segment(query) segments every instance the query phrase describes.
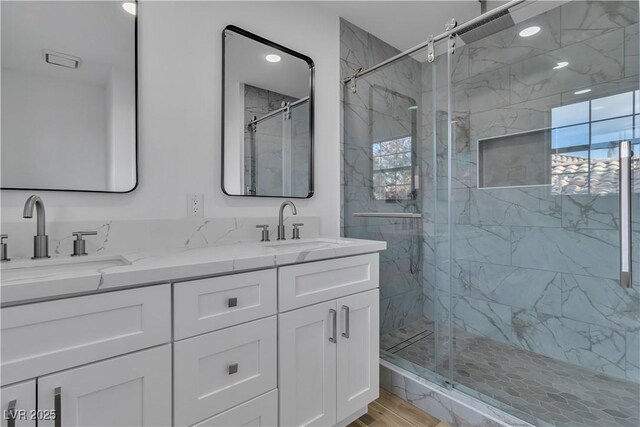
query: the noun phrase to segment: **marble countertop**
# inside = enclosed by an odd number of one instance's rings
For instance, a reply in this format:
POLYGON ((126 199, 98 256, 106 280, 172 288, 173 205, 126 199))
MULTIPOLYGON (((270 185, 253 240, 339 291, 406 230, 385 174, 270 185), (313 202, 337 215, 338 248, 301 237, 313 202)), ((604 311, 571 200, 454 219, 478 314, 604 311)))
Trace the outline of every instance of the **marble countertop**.
POLYGON ((13 260, 1 266, 0 301, 3 306, 60 297, 66 295, 83 294, 130 286, 172 282, 188 279, 299 263, 376 252, 386 249, 386 242, 354 239, 314 238, 293 241, 233 244, 191 249, 179 249, 127 254, 97 255, 74 258, 64 256, 41 260, 13 260))

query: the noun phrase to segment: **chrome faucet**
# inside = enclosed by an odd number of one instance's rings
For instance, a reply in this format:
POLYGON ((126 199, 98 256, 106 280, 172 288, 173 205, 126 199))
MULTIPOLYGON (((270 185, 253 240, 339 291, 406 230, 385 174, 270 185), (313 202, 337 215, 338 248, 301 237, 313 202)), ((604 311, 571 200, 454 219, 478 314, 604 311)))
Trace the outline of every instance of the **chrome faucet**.
POLYGON ((277 240, 285 240, 285 228, 283 222, 284 221, 283 216, 285 206, 290 206, 292 211, 293 215, 297 215, 297 210, 295 206, 291 201, 287 200, 282 203, 279 210, 279 223, 277 229, 277 240))
POLYGON ((34 254, 33 259, 48 258, 48 237, 45 232, 45 211, 44 204, 41 198, 35 195, 31 195, 27 200, 24 207, 23 218, 32 218, 34 206, 35 206, 37 215, 37 234, 34 238, 34 254))

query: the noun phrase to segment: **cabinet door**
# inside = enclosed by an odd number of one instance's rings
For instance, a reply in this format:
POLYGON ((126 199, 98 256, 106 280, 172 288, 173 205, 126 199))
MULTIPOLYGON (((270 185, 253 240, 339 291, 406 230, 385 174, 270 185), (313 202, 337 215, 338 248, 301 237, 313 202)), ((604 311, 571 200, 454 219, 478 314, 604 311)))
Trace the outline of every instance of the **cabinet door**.
POLYGON ((335 337, 337 333, 336 316, 336 300, 318 304, 279 315, 279 350, 280 426, 327 426, 336 424, 336 348, 335 337))
POLYGON ((340 421, 367 405, 378 397, 379 391, 379 292, 377 289, 339 299, 337 304, 339 323, 337 358, 337 420, 340 421))
MULTIPOLYGON (((56 409, 56 416, 61 420, 58 424, 66 427, 77 426, 87 427, 98 426, 171 426, 171 345, 159 347, 111 359, 43 377, 38 379, 38 410, 56 409)), ((47 420, 38 422, 38 426, 54 426, 54 420, 47 420)))
POLYGON ((35 427, 36 423, 36 388, 35 379, 21 383, 0 388, 1 399, 0 397, 2 415, 1 427, 25 427, 27 426, 35 427), (13 407, 13 424, 9 420, 9 409, 13 407))

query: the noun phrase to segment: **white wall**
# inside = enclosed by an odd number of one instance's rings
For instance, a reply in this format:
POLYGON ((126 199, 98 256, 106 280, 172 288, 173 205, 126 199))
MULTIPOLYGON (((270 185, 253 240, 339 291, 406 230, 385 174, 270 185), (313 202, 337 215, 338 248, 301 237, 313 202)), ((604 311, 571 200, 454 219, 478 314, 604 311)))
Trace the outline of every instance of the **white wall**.
POLYGON ((108 146, 109 189, 113 191, 129 191, 135 183, 135 148, 133 142, 135 138, 135 81, 133 70, 113 67, 111 71, 107 88, 109 99, 107 105, 109 119, 108 146))
POLYGON ((9 187, 22 187, 44 182, 48 183, 50 188, 72 188, 78 176, 84 176, 83 188, 106 188, 107 154, 106 91, 104 86, 78 82, 20 70, 2 68, 2 185, 9 187))
MULTIPOLYGON (((295 201, 301 214, 321 216, 321 234, 338 236, 339 230, 339 161, 339 90, 339 21, 337 15, 311 3, 277 2, 156 2, 144 1, 140 4, 139 71, 140 105, 139 130, 139 187, 130 194, 96 194, 39 192, 46 204, 48 220, 69 220, 179 218, 186 215, 186 193, 205 193, 205 216, 215 217, 276 215, 281 199, 235 198, 224 196, 220 189, 221 31, 228 24, 234 24, 308 55, 316 62, 315 194, 311 199, 295 201)), ((15 221, 19 219, 24 201, 31 192, 2 191, 2 221, 15 221)))

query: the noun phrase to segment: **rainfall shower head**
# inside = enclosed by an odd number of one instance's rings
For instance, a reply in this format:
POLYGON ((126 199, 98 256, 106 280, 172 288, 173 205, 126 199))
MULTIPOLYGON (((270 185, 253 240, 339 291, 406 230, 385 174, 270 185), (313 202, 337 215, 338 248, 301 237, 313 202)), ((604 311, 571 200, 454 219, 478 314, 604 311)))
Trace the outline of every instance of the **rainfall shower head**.
POLYGON ((506 29, 515 25, 515 23, 508 10, 505 10, 501 12, 477 23, 457 33, 464 42, 465 44, 469 44, 506 29))

